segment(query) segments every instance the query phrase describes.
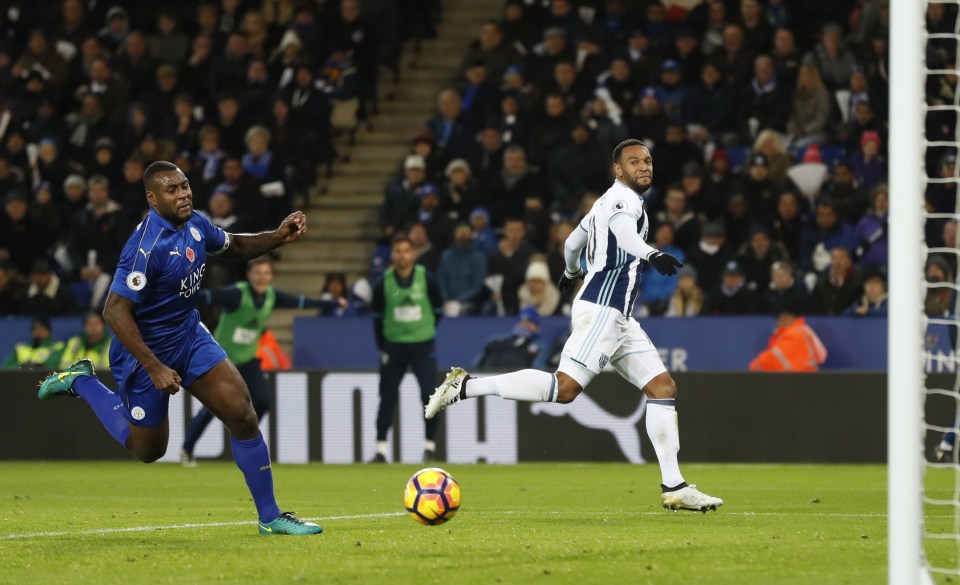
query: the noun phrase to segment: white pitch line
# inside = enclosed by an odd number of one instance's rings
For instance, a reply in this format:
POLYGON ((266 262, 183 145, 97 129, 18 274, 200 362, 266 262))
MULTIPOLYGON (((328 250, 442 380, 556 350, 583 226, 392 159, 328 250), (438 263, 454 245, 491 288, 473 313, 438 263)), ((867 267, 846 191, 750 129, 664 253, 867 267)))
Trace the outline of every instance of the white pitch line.
MULTIPOLYGON (((8 540, 43 537, 55 537, 93 535, 101 535, 134 532, 143 532, 161 530, 170 530, 192 528, 210 528, 246 525, 255 525, 256 521, 236 521, 232 522, 196 523, 187 524, 117 528, 93 529, 74 531, 54 531, 12 534, 0 536, 0 540, 8 540)), ((388 513, 336 516, 317 518, 302 518, 305 520, 316 521, 352 520, 370 518, 383 518, 407 515, 405 511, 388 513)))
MULTIPOLYGON (((232 526, 251 525, 256 523, 251 521, 234 521, 232 522, 195 523, 186 524, 95 529, 73 531, 21 533, 0 536, 0 540, 11 540, 31 538, 115 534, 119 533, 146 532, 160 530, 171 530, 191 528, 212 528, 232 526)), ((795 516, 849 518, 886 518, 888 514, 882 513, 866 514, 837 513, 807 513, 799 512, 795 513, 779 512, 747 512, 717 511, 716 514, 727 516, 767 516, 778 517, 795 516)), ((304 520, 319 521, 352 520, 370 518, 383 518, 405 516, 406 512, 382 513, 308 518, 304 520)), ((954 518, 954 515, 927 515, 926 518, 954 518)), ((668 512, 639 512, 640 515, 663 515, 668 512)), ((522 511, 499 511, 498 514, 518 514, 522 511)), ((589 515, 602 516, 609 515, 602 512, 597 512, 589 515)), ((560 513, 554 512, 550 515, 555 515, 560 513)))

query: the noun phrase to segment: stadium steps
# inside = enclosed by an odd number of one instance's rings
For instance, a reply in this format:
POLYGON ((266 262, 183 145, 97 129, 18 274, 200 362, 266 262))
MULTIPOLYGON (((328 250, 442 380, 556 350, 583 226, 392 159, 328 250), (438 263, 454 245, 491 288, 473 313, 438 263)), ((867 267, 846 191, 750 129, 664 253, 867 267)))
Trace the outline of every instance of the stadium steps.
MULTIPOLYGON (((342 158, 334 165, 330 180, 321 179, 304 208, 309 218, 309 230, 303 240, 282 250, 276 268, 275 286, 290 292, 315 296, 320 293, 327 272, 346 272, 349 284, 365 276, 379 231, 376 216, 386 185, 399 169, 403 157, 409 152, 411 140, 435 110, 436 97, 440 89, 456 80, 458 68, 468 45, 475 39, 484 20, 500 16, 501 3, 470 0, 444 0, 444 21, 438 25, 438 38, 423 40, 420 53, 415 55, 412 41, 406 42, 403 49, 400 84, 394 84, 390 72, 381 72, 379 111, 369 126, 363 124, 357 129, 354 144, 349 144, 345 136, 337 139, 337 146, 342 158)), ((292 351, 292 322, 297 315, 312 316, 316 311, 276 311, 268 324, 286 350, 292 351)))

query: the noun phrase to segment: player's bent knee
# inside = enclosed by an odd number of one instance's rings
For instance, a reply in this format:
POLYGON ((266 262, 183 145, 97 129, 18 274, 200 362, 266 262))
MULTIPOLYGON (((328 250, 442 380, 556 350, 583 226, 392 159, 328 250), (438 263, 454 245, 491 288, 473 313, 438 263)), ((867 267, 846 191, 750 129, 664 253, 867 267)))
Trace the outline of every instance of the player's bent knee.
POLYGON ((571 377, 561 372, 557 372, 558 390, 557 403, 566 404, 573 402, 582 391, 582 387, 571 377))
POLYGON ((162 450, 155 447, 151 447, 140 449, 133 449, 132 452, 135 458, 144 463, 152 463, 162 458, 166 451, 166 445, 162 450))
POLYGON ((651 398, 656 399, 675 399, 678 393, 678 389, 675 382, 668 372, 664 372, 653 379, 643 388, 644 392, 651 398))

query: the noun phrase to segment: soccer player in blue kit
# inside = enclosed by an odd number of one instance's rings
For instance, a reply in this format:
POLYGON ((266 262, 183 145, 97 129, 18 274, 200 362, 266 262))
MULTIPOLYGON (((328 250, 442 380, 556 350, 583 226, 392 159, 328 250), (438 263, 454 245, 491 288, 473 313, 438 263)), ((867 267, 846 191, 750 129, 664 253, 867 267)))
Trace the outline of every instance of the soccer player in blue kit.
POLYGON ((143 180, 150 211, 124 245, 103 314, 115 335, 110 351, 111 369, 119 389, 114 394, 96 378, 92 362, 82 359, 63 372, 50 374, 41 384, 38 395, 41 400, 63 395, 84 398, 111 436, 143 462, 154 462, 166 453, 169 435, 168 398, 184 387, 223 422, 230 432, 232 451, 257 507, 260 534, 319 534, 322 527, 299 519, 290 512, 281 512, 274 498, 273 481, 269 451, 260 432, 248 390, 237 369, 201 322, 195 307, 208 252, 230 260, 249 260, 297 239, 306 232, 306 216, 298 210, 284 219, 276 231, 253 234, 229 234, 193 210, 190 183, 177 165, 159 160, 145 170, 143 180))

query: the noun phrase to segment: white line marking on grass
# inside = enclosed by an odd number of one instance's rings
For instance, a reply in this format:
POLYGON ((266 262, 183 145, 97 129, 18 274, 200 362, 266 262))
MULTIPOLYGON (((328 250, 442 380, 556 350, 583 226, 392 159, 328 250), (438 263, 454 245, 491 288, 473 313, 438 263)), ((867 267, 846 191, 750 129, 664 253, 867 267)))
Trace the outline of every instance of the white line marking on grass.
MULTIPOLYGON (((256 526, 257 522, 253 521, 217 522, 209 523, 194 523, 173 525, 141 526, 118 528, 93 529, 73 531, 54 531, 12 534, 0 536, 0 540, 8 540, 43 537, 54 537, 110 534, 136 532, 143 532, 161 530, 172 530, 192 528, 210 528, 245 525, 256 526)), ((372 518, 383 518, 407 515, 406 512, 392 512, 388 513, 352 515, 309 518, 302 518, 309 521, 323 521, 350 520, 372 518)))

